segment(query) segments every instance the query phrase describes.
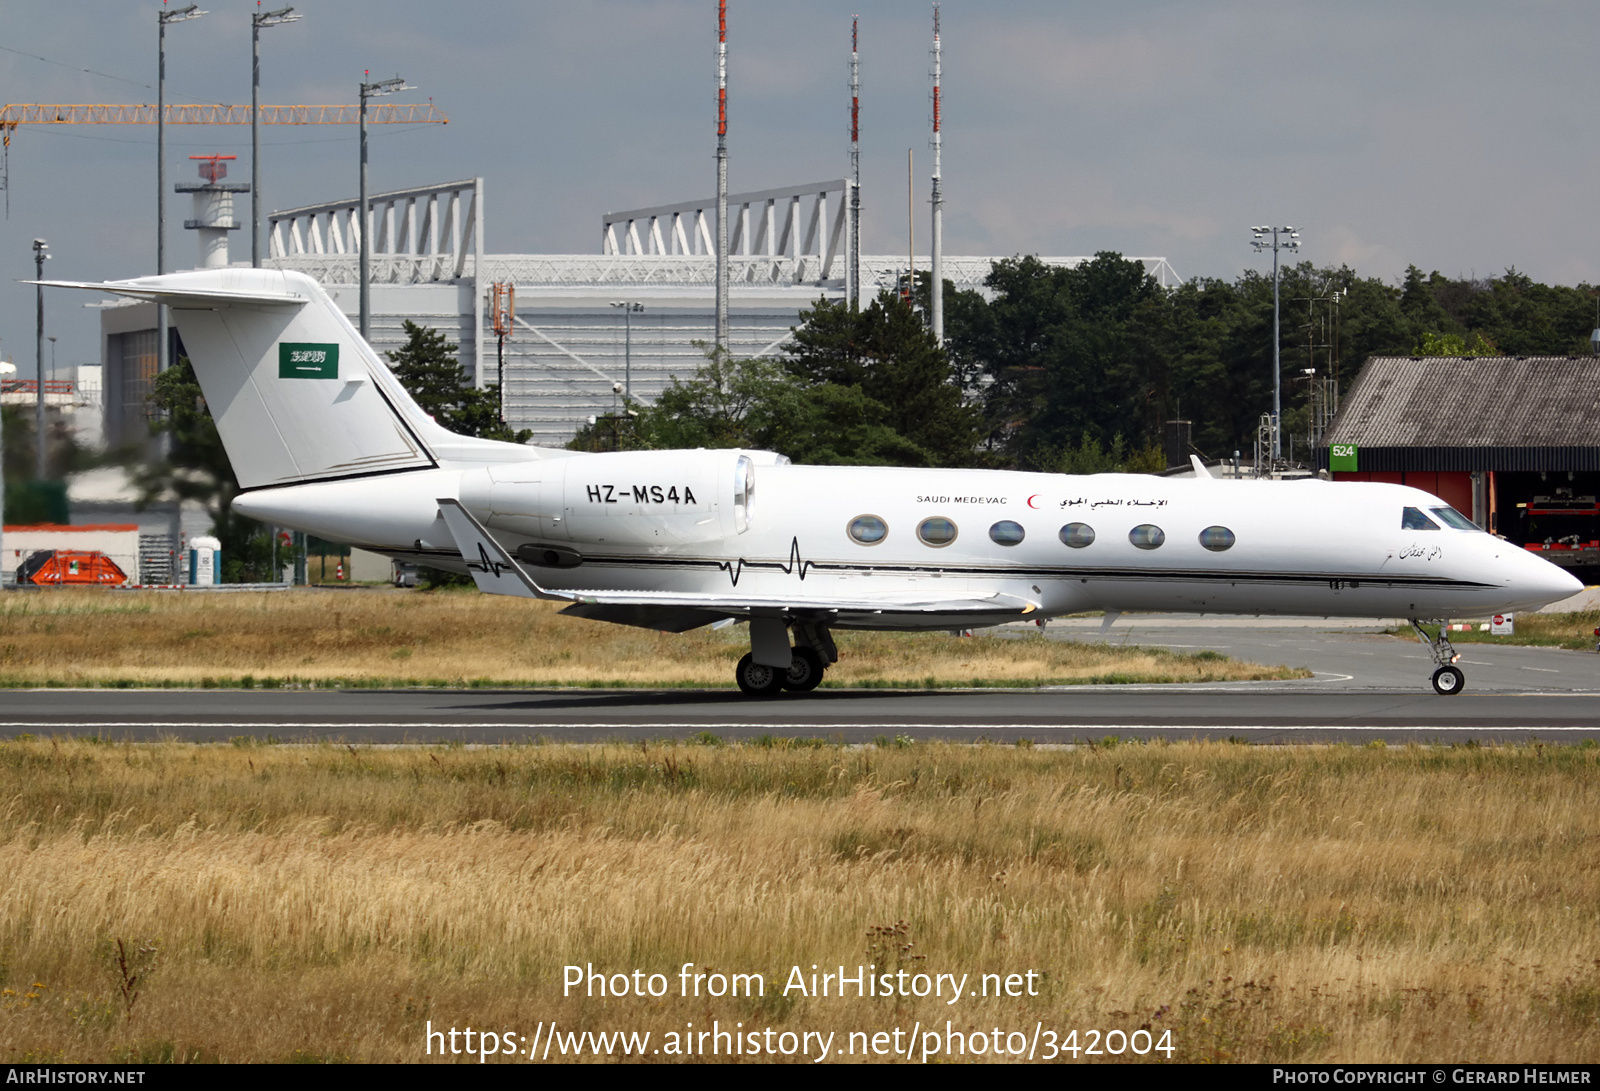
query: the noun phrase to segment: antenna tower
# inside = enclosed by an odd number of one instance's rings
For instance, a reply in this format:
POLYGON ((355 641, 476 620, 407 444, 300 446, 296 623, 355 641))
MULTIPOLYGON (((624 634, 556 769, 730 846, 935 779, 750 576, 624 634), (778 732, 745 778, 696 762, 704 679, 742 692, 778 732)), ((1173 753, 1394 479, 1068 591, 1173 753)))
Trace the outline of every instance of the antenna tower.
POLYGON ((504 354, 505 342, 512 334, 515 315, 514 292, 514 282, 494 282, 491 286, 492 327, 497 339, 497 413, 499 425, 505 426, 505 387, 504 354))
POLYGON ((729 273, 728 268, 729 237, 727 200, 728 194, 726 133, 727 129, 726 54, 726 0, 718 0, 718 34, 717 67, 718 84, 717 145, 717 229, 715 325, 715 347, 726 353, 728 340, 729 273))
POLYGON ((849 301, 854 307, 860 308, 860 165, 859 142, 859 91, 858 16, 853 16, 852 23, 851 82, 851 120, 850 153, 852 183, 850 201, 851 216, 847 275, 849 301))

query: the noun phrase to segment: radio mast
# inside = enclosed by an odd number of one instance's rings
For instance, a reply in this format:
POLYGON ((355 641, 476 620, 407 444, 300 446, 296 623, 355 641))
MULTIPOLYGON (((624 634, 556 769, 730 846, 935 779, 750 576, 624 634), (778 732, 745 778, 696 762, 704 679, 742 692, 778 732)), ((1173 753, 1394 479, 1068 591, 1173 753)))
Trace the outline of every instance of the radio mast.
POLYGON ((851 109, 850 156, 852 179, 850 202, 851 216, 847 276, 847 293, 849 301, 855 308, 860 308, 860 166, 859 143, 859 91, 858 16, 852 17, 851 85, 851 109))
POLYGON ((933 138, 931 276, 931 330, 940 345, 944 342, 942 293, 942 200, 941 177, 941 50, 939 26, 939 6, 936 2, 933 6, 933 138))
POLYGON ((718 0, 718 37, 717 60, 718 91, 717 134, 717 231, 715 325, 715 346, 725 353, 728 346, 729 266, 729 240, 727 199, 728 193, 726 132, 727 128, 726 97, 726 0, 718 0))

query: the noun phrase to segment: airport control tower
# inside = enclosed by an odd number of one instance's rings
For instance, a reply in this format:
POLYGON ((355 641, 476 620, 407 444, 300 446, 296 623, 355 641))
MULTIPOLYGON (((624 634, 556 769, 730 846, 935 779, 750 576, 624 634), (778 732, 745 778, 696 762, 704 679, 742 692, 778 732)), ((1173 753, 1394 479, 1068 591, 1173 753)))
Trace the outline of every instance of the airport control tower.
POLYGON ((177 183, 174 188, 177 193, 193 193, 193 217, 184 221, 184 228, 197 231, 199 252, 197 268, 220 268, 229 265, 228 232, 240 227, 233 214, 233 194, 250 192, 249 183, 228 183, 221 180, 227 176, 227 161, 235 159, 232 155, 190 156, 198 162, 202 183, 177 183))

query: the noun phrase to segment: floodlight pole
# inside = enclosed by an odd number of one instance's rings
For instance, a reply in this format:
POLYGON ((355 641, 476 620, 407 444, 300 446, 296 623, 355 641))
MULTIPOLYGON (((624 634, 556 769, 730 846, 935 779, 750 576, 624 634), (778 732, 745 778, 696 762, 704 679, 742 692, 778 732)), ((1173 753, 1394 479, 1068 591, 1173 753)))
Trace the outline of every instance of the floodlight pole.
POLYGON ((1279 250, 1294 252, 1300 248, 1299 233, 1291 226, 1278 227, 1260 226, 1252 228, 1253 234, 1252 246, 1258 252, 1271 249, 1273 256, 1273 398, 1271 420, 1271 457, 1275 465, 1281 458, 1281 390, 1279 271, 1279 250), (1270 233, 1271 241, 1266 240, 1270 233))
POLYGON ((398 77, 373 83, 361 82, 359 92, 360 168, 359 223, 358 228, 360 240, 359 275, 359 332, 364 341, 370 341, 370 215, 368 195, 368 168, 367 105, 369 97, 376 97, 414 88, 405 84, 403 78, 398 77))
POLYGON ((631 400, 631 313, 641 312, 645 309, 643 303, 630 301, 612 301, 610 306, 622 308, 625 318, 625 368, 624 397, 631 400))
POLYGON ((251 185, 252 225, 252 267, 259 268, 261 264, 260 243, 260 198, 261 186, 259 162, 259 33, 261 28, 276 26, 299 20, 301 16, 293 15, 292 7, 264 13, 259 10, 261 0, 257 0, 258 10, 252 14, 252 181, 251 185))
MULTIPOLYGON (((36 362, 36 481, 46 480, 46 418, 45 383, 43 361, 44 329, 44 310, 42 285, 36 283, 37 323, 36 362)), ((36 280, 43 281, 43 264, 49 257, 48 246, 45 239, 34 239, 33 246, 36 268, 36 280)))
MULTIPOLYGON (((158 196, 157 253, 157 275, 165 274, 165 157, 164 124, 165 32, 167 24, 198 18, 209 13, 198 9, 197 4, 192 3, 181 9, 163 9, 158 12, 158 93, 157 116, 158 158, 157 182, 158 196)), ((169 320, 167 304, 157 303, 158 344, 158 372, 164 372, 170 365, 168 339, 169 320)))

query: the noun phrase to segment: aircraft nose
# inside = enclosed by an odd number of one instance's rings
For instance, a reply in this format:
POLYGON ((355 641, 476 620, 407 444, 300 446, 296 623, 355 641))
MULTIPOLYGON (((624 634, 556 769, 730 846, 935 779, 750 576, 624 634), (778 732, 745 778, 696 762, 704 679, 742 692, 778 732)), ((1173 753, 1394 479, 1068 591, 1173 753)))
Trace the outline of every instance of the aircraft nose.
POLYGON ((1583 583, 1565 570, 1539 557, 1525 554, 1507 589, 1520 601, 1547 605, 1572 596, 1583 590, 1583 583))

